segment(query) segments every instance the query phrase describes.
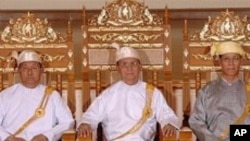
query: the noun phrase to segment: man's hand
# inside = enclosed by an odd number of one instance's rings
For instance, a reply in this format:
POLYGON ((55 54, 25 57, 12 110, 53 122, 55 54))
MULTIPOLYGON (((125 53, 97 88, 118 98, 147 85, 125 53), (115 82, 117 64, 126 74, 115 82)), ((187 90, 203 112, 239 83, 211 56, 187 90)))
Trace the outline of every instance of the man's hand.
POLYGON ((25 141, 25 139, 18 137, 10 136, 4 141, 25 141))
POLYGON ((78 136, 80 136, 81 138, 81 136, 85 137, 90 136, 92 135, 92 131, 90 125, 85 123, 83 123, 78 127, 77 132, 78 130, 78 136))
POLYGON ((162 130, 163 135, 166 136, 174 136, 172 135, 176 134, 176 128, 170 124, 168 124, 164 126, 162 130))
POLYGON ((34 136, 31 141, 48 141, 48 139, 45 135, 41 134, 34 136))

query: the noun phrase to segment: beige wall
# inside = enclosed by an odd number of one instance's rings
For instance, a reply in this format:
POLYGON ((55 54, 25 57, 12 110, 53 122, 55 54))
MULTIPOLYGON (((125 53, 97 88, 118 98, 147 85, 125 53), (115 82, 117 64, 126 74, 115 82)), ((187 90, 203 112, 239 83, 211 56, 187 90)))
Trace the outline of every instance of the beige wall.
MULTIPOLYGON (((85 6, 89 9, 98 9, 105 4, 105 0, 0 0, 0 9, 5 10, 68 10, 78 10, 85 6)), ((167 5, 169 9, 195 9, 200 8, 198 9, 223 8, 249 8, 250 6, 249 0, 144 0, 147 5, 152 9, 156 9, 163 8, 167 5)))

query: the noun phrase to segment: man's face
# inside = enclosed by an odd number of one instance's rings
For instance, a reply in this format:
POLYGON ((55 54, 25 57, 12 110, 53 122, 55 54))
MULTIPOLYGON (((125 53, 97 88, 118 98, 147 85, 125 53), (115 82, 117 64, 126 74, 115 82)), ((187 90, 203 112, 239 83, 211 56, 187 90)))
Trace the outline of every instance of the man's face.
POLYGON ((121 78, 125 83, 129 85, 133 85, 137 83, 138 81, 141 69, 141 65, 139 60, 134 58, 124 58, 119 61, 117 65, 117 69, 121 76, 121 78))
POLYGON ((230 80, 235 80, 233 79, 238 78, 240 67, 242 60, 241 56, 239 54, 233 53, 229 53, 222 55, 220 58, 220 63, 222 71, 222 74, 224 78, 230 80))
POLYGON ((38 62, 32 61, 28 61, 30 62, 24 62, 20 64, 19 69, 19 73, 21 81, 23 85, 29 88, 35 88, 40 82, 41 75, 43 70, 41 67, 41 66, 38 62))

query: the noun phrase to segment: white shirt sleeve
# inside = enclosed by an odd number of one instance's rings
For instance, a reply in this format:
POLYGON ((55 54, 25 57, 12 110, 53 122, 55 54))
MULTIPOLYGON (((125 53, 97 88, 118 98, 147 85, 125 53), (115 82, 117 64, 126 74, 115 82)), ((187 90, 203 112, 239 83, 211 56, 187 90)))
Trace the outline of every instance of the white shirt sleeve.
POLYGON ((74 120, 72 116, 71 112, 65 101, 63 99, 59 94, 58 92, 53 92, 53 93, 50 98, 51 98, 52 101, 53 99, 53 103, 55 107, 55 114, 57 122, 57 123, 54 127, 49 130, 46 131, 41 134, 45 135, 48 139, 50 141, 52 141, 59 140, 63 133, 65 131, 69 129, 73 129, 74 124, 74 120))
MULTIPOLYGON (((10 136, 10 135, 2 126, 2 124, 0 124, 0 141, 4 141, 6 138, 10 136)), ((0 123, 2 123, 4 119, 4 114, 5 112, 4 108, 5 109, 3 106, 3 102, 1 96, 0 99, 0 123)))
POLYGON ((170 124, 176 128, 177 129, 179 129, 178 124, 178 119, 174 112, 171 108, 167 103, 167 102, 161 92, 157 89, 155 89, 154 94, 155 99, 154 103, 153 103, 156 108, 156 117, 158 122, 160 123, 161 127, 163 127, 168 124, 170 124))
POLYGON ((98 125, 101 121, 104 115, 104 104, 108 102, 105 102, 105 99, 109 99, 103 95, 108 92, 106 91, 105 91, 101 94, 94 100, 86 111, 87 112, 84 112, 78 125, 76 126, 78 127, 81 125, 79 124, 85 123, 90 124, 92 129, 93 129, 94 132, 97 129, 98 125))

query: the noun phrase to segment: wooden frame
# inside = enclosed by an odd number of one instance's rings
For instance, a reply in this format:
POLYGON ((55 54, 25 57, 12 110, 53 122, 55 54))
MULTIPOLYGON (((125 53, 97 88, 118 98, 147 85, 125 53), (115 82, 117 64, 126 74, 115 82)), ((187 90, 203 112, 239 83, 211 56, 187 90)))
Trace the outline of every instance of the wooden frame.
POLYGON ((131 0, 114 0, 106 4, 102 9, 98 15, 92 15, 93 18, 87 19, 88 16, 84 7, 83 16, 82 34, 83 38, 82 55, 82 67, 84 103, 83 109, 86 110, 91 101, 90 98, 90 89, 96 89, 98 95, 102 89, 110 85, 110 77, 103 81, 99 81, 105 76, 101 72, 110 71, 115 71, 115 62, 113 58, 115 49, 109 47, 111 43, 116 42, 124 46, 130 46, 136 48, 142 57, 143 70, 143 79, 146 81, 154 84, 163 90, 164 96, 171 102, 172 85, 171 78, 172 69, 171 46, 170 38, 171 34, 170 26, 167 22, 168 14, 167 8, 165 11, 165 15, 162 17, 150 12, 148 8, 142 3, 131 0), (163 79, 159 79, 160 77, 164 77, 163 79))
MULTIPOLYGON (((139 53, 142 58, 141 60, 143 65, 142 77, 144 81, 151 83, 161 89, 170 106, 173 107, 172 86, 172 49, 170 40, 171 38, 171 28, 168 22, 168 11, 166 7, 164 15, 157 15, 157 13, 151 13, 147 6, 145 6, 144 2, 140 2, 132 0, 113 0, 115 1, 106 2, 105 6, 101 9, 99 14, 90 16, 87 15, 85 8, 83 8, 83 16, 82 35, 83 39, 82 54, 82 68, 83 90, 83 112, 87 109, 91 102, 91 90, 95 90, 96 95, 100 94, 100 92, 111 84, 112 80, 116 80, 112 74, 115 74, 116 70, 114 58, 115 53, 115 49, 110 47, 111 43, 115 42, 123 46, 129 46, 135 48, 139 53)), ((161 140, 163 136, 161 136, 161 140)))

